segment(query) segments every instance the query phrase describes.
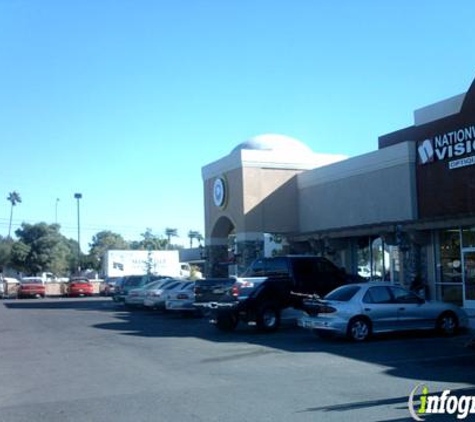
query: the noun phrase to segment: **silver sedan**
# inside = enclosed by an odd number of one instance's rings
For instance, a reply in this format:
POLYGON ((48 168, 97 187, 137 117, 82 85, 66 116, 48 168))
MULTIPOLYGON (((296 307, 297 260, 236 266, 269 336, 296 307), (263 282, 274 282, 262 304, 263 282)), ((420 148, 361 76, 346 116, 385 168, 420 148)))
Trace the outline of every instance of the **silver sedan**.
POLYGON ((363 341, 369 338, 372 334, 385 332, 415 330, 431 330, 436 329, 445 335, 453 335, 461 328, 468 328, 468 317, 464 310, 454 305, 448 303, 424 300, 412 292, 400 286, 382 282, 371 282, 342 286, 329 293, 323 300, 316 298, 303 301, 306 313, 298 322, 299 326, 315 331, 323 337, 338 335, 346 336, 355 341, 363 341))

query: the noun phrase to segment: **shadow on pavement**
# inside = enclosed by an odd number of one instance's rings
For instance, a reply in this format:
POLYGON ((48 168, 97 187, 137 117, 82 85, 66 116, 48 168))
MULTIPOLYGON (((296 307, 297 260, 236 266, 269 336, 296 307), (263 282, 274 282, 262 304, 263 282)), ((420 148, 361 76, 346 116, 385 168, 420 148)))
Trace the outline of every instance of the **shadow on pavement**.
POLYGON ((258 354, 273 353, 278 350, 294 353, 313 353, 317 365, 319 354, 329 354, 381 366, 381 370, 392 376, 417 380, 475 384, 475 351, 465 347, 469 336, 465 335, 448 338, 441 337, 431 332, 403 333, 379 336, 366 343, 352 343, 344 339, 323 340, 287 321, 276 333, 268 334, 260 333, 255 328, 241 324, 233 333, 222 333, 209 323, 206 318, 186 317, 170 313, 139 310, 128 310, 122 305, 115 304, 110 298, 102 298, 80 299, 13 300, 2 303, 9 309, 70 309, 84 311, 101 311, 108 312, 112 318, 92 326, 97 329, 113 331, 120 335, 165 338, 196 338, 217 343, 241 343, 252 344, 267 348, 249 352, 205 359, 201 362, 205 364, 246 358, 251 353, 258 354))

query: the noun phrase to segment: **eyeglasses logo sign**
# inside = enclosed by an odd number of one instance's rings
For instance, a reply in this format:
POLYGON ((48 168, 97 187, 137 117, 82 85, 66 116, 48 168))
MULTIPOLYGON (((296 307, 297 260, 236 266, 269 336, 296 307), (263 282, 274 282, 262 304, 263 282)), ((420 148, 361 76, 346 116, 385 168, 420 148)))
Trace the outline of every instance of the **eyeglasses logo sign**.
POLYGON ((433 162, 434 160, 435 153, 433 145, 432 140, 428 139, 426 139, 419 145, 418 150, 419 159, 421 164, 425 164, 433 162))

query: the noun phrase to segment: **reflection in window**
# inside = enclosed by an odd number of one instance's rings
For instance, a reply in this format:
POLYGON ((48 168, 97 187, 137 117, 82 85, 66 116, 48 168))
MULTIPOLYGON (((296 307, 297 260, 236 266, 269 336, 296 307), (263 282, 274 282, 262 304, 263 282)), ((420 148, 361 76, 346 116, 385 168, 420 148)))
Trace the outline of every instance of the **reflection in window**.
POLYGON ((441 231, 439 235, 440 243, 439 254, 440 252, 440 278, 439 282, 444 283, 462 283, 462 274, 460 246, 460 233, 458 229, 448 230, 441 231))
POLYGON ((464 228, 462 231, 462 237, 463 247, 466 248, 475 248, 475 227, 472 227, 468 228, 464 228))
POLYGON ((366 279, 379 280, 390 280, 390 247, 386 244, 381 237, 363 237, 358 239, 357 246, 357 254, 358 274, 366 279))
POLYGON ((457 284, 450 285, 446 284, 437 284, 437 298, 445 302, 452 303, 459 306, 463 306, 463 288, 462 284, 457 285, 457 284))

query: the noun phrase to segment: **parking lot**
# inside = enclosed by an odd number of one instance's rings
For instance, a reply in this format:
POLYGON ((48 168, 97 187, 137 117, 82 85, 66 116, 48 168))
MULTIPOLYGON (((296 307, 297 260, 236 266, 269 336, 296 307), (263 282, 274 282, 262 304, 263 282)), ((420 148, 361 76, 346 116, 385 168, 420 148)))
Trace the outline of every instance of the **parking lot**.
POLYGON ((467 335, 444 339, 431 333, 382 336, 366 343, 356 344, 341 340, 322 340, 288 322, 275 334, 259 334, 252 327, 240 326, 235 333, 220 333, 204 319, 144 311, 129 311, 107 298, 63 299, 5 300, 0 303, 0 421, 6 421, 326 421, 390 421, 411 420, 407 404, 410 391, 421 381, 433 392, 449 389, 460 394, 475 395, 475 352, 464 347, 467 335))

